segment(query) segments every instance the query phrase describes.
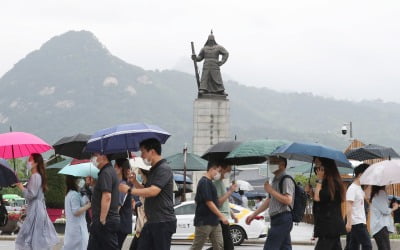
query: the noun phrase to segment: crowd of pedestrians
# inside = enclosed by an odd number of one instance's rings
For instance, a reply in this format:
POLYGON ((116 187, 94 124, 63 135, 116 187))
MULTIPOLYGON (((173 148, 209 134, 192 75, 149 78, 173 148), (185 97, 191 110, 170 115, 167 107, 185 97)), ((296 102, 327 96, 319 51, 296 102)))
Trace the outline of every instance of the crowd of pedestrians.
MULTIPOLYGON (((66 224, 64 242, 64 249, 114 250, 121 249, 128 234, 132 233, 132 213, 136 214, 134 237, 130 246, 130 250, 143 249, 155 250, 171 249, 171 237, 176 231, 177 223, 173 206, 173 172, 161 155, 161 143, 155 139, 147 139, 140 143, 141 157, 143 164, 138 164, 136 174, 131 168, 135 161, 123 158, 116 159, 112 167, 110 156, 99 152, 93 154, 91 161, 100 171, 96 180, 90 177, 83 179, 67 175, 65 179, 66 183, 65 208, 66 224)), ((314 156, 314 171, 316 178, 315 188, 308 185, 305 189, 313 201, 314 229, 313 236, 318 239, 315 246, 316 250, 335 250, 342 249, 340 237, 347 234, 346 249, 372 249, 371 238, 366 225, 366 204, 370 203, 371 223, 371 234, 380 250, 390 249, 389 234, 395 231, 391 214, 399 208, 397 202, 390 207, 384 186, 361 187, 360 178, 369 165, 363 163, 354 169, 354 180, 346 191, 334 160, 314 156), (342 205, 346 201, 346 212, 342 213, 342 205)), ((229 228, 229 221, 239 222, 229 206, 229 197, 238 189, 238 185, 234 183, 227 188, 223 180, 229 178, 233 166, 221 160, 209 160, 206 174, 199 180, 195 199, 196 205, 194 221, 195 235, 191 250, 201 249, 209 238, 213 247, 209 249, 230 250, 234 247, 229 228)), ((264 183, 264 190, 268 195, 265 200, 259 200, 255 207, 255 211, 246 218, 246 223, 250 224, 261 213, 267 210, 270 218, 270 227, 263 249, 292 249, 290 233, 293 227, 296 184, 286 173, 287 159, 271 155, 268 159, 268 166, 274 177, 264 183)), ((47 189, 47 181, 43 159, 40 154, 33 154, 29 157, 27 166, 31 175, 26 187, 21 183, 16 184, 28 202, 27 215, 15 241, 16 249, 50 249, 59 242, 54 227, 46 211, 44 193, 47 189)))

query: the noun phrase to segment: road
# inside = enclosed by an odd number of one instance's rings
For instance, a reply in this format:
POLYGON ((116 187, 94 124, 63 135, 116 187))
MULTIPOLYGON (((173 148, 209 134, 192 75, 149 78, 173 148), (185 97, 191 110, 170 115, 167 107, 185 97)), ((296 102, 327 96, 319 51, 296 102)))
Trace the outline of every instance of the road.
MULTIPOLYGON (((245 250, 243 249, 250 250, 259 250, 263 248, 263 244, 244 244, 241 246, 235 247, 235 249, 240 250, 245 250)), ((15 249, 14 241, 1 240, 0 243, 0 250, 6 250, 15 249)), ((185 250, 189 249, 190 245, 191 244, 182 244, 176 245, 176 244, 171 246, 171 250, 185 250)), ((314 249, 314 246, 308 245, 310 246, 303 246, 297 245, 292 247, 295 250, 309 250, 314 249)), ((206 249, 211 246, 209 245, 205 245, 207 246, 202 249, 206 249)))

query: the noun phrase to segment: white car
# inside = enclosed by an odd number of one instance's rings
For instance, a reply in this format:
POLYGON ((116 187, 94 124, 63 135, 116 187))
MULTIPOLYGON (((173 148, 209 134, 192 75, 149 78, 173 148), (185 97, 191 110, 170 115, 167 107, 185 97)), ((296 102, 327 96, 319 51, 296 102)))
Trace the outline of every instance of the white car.
MULTIPOLYGON (((266 232, 267 228, 263 217, 259 216, 249 225, 246 224, 245 221, 248 215, 252 214, 252 211, 243 207, 230 203, 230 206, 233 211, 238 219, 238 223, 230 222, 230 229, 234 245, 240 245, 246 239, 255 239, 259 238, 266 237, 266 232)), ((193 240, 194 236, 195 228, 193 224, 194 222, 195 210, 196 206, 194 201, 186 201, 174 207, 177 220, 177 224, 176 233, 172 237, 173 240, 193 240)))

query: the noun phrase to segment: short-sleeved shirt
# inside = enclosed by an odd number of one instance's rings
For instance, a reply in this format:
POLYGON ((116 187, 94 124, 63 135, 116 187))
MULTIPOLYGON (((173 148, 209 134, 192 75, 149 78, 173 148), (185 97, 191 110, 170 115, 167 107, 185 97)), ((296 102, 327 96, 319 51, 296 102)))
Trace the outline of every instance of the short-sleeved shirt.
POLYGON ((200 226, 209 225, 214 226, 219 224, 219 220, 217 216, 210 210, 206 203, 208 201, 213 201, 218 209, 218 199, 217 192, 216 188, 211 180, 204 176, 198 181, 197 192, 195 198, 196 206, 194 222, 194 226, 200 226))
POLYGON ((353 202, 351 214, 352 221, 352 225, 361 224, 366 224, 366 218, 364 206, 364 200, 365 194, 360 185, 355 185, 357 184, 352 183, 349 187, 346 193, 346 201, 351 201, 353 202))
MULTIPOLYGON (((226 188, 224 183, 223 180, 220 179, 220 180, 213 181, 214 186, 215 185, 217 192, 218 199, 219 198, 226 194, 226 188)), ((227 218, 230 218, 230 211, 229 200, 228 199, 219 207, 219 211, 227 218)))
POLYGON ((100 222, 101 201, 103 192, 107 192, 111 193, 111 201, 109 210, 106 219, 106 223, 110 222, 119 224, 120 218, 118 211, 119 201, 119 192, 118 188, 119 182, 118 178, 114 169, 110 163, 108 163, 99 171, 98 178, 93 192, 92 199, 92 215, 93 213, 92 219, 93 223, 100 222))
POLYGON ((145 187, 149 187, 153 185, 161 189, 160 193, 154 197, 147 197, 145 200, 145 213, 147 218, 147 222, 166 222, 175 221, 176 219, 174 212, 173 203, 173 173, 171 169, 167 164, 165 159, 162 159, 153 166, 150 169, 145 187))
MULTIPOLYGON (((283 180, 282 187, 282 193, 279 187, 279 183, 283 176, 288 174, 285 173, 287 172, 283 172, 279 175, 274 177, 273 181, 272 182, 272 188, 278 192, 283 194, 287 194, 291 196, 292 200, 291 206, 293 208, 295 187, 293 182, 290 178, 286 178, 283 180)), ((290 207, 280 202, 274 197, 270 195, 269 211, 269 215, 272 216, 276 215, 283 212, 290 211, 291 211, 290 207)))

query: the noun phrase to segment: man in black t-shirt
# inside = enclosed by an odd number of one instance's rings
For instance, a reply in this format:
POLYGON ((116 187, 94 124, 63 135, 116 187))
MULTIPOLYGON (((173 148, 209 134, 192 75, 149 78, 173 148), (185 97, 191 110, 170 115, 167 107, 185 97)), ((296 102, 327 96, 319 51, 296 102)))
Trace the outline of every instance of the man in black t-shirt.
POLYGON ((107 156, 99 153, 95 153, 91 160, 94 165, 100 169, 95 187, 92 196, 92 222, 90 230, 90 235, 89 239, 88 250, 114 250, 118 249, 118 238, 117 233, 119 228, 120 220, 118 211, 119 199, 119 193, 118 188, 119 182, 116 173, 107 156))
POLYGON ((176 219, 173 206, 173 172, 166 162, 161 156, 161 143, 155 139, 147 139, 140 143, 141 156, 146 165, 151 165, 147 178, 147 182, 144 186, 136 181, 133 182, 135 189, 131 189, 128 185, 120 184, 120 192, 129 192, 133 195, 145 197, 144 209, 147 220, 141 231, 138 244, 138 249, 155 250, 169 250, 171 245, 171 237, 176 231, 176 219))
POLYGON ((215 163, 209 161, 206 174, 198 181, 197 192, 195 198, 196 206, 194 222, 195 230, 195 238, 191 247, 191 250, 201 250, 208 237, 211 240, 213 249, 223 249, 223 239, 221 226, 219 222, 220 221, 224 224, 228 225, 229 223, 226 217, 218 210, 218 200, 217 191, 212 181, 220 179, 220 167, 215 163))

